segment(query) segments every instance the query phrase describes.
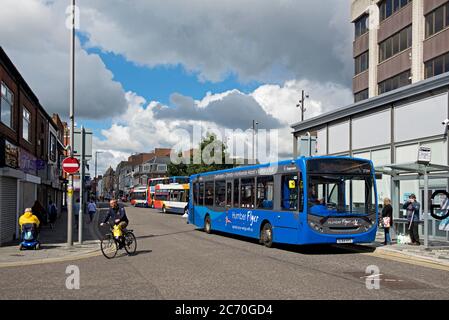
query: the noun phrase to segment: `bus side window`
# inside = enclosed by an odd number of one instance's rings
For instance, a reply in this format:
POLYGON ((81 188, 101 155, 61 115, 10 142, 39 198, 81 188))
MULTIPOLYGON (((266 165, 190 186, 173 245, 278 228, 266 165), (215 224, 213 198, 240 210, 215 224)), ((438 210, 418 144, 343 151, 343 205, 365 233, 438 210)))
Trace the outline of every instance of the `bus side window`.
POLYGON ((298 193, 300 181, 299 180, 298 175, 283 175, 281 183, 281 206, 283 210, 295 211, 298 210, 299 196, 298 198, 299 191, 298 193))
POLYGON ((234 181, 234 185, 233 194, 234 194, 233 199, 233 207, 235 208, 239 208, 240 206, 239 199, 240 185, 240 181, 239 179, 235 179, 234 181))
POLYGON ((198 205, 203 206, 204 206, 204 187, 205 189, 204 183, 200 183, 199 186, 199 194, 198 198, 199 202, 198 205))
POLYGON ((241 207, 244 208, 254 208, 255 192, 255 180, 254 178, 251 178, 247 179, 242 179, 241 182, 241 195, 240 193, 241 199, 241 207))
POLYGON ((232 205, 232 183, 233 182, 229 181, 227 182, 226 183, 226 207, 231 207, 232 205))
POLYGON ((214 182, 206 182, 205 185, 205 206, 213 206, 214 204, 214 182))
POLYGON ((196 181, 193 185, 193 201, 194 205, 198 205, 199 188, 199 183, 197 182, 196 181))
POLYGON ((256 196, 257 202, 256 200, 257 208, 260 209, 273 209, 273 199, 274 181, 274 177, 272 176, 268 176, 264 177, 258 177, 257 180, 257 192, 256 196))
POLYGON ((224 207, 225 205, 226 185, 224 180, 219 180, 221 181, 215 181, 215 206, 218 207, 224 207))

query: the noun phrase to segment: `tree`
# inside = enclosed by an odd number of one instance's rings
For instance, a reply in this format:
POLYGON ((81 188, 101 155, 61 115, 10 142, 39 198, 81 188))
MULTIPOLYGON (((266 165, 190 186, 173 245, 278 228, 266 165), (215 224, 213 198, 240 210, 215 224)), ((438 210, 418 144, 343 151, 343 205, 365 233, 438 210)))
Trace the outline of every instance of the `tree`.
MULTIPOLYGON (((181 164, 176 164, 172 162, 170 162, 167 166, 167 174, 170 176, 186 176, 188 175, 187 168, 187 164, 186 164, 183 162, 179 163, 181 164)), ((182 152, 179 152, 178 156, 181 158, 182 156, 182 152)))
MULTIPOLYGON (((229 164, 229 156, 227 152, 227 145, 223 142, 217 139, 217 137, 213 134, 207 134, 201 141, 197 149, 189 154, 189 164, 184 163, 178 164, 170 163, 168 166, 168 174, 171 176, 180 175, 184 175, 188 176, 199 173, 227 169, 231 168, 235 165, 229 164), (196 153, 200 154, 200 159, 196 159, 195 154, 196 153)), ((181 158, 183 153, 178 153, 181 158)))

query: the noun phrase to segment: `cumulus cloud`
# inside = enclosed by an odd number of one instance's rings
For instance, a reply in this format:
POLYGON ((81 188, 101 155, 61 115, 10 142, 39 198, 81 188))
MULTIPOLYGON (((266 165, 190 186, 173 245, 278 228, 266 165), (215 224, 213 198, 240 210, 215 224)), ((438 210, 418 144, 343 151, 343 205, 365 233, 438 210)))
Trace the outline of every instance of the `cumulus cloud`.
POLYGON ((90 46, 123 55, 129 60, 141 65, 149 66, 182 64, 186 69, 199 73, 199 78, 215 81, 221 80, 231 73, 236 75, 243 81, 252 80, 281 83, 292 78, 305 78, 315 81, 334 82, 350 86, 352 68, 351 51, 352 34, 349 21, 350 0, 330 0, 323 1, 309 0, 235 0, 221 1, 199 0, 186 1, 182 0, 134 0, 131 6, 126 1, 110 0, 99 0, 93 1, 79 0, 82 11, 83 30, 88 34, 90 46))
MULTIPOLYGON (((94 137, 94 148, 100 150, 109 150, 121 156, 122 161, 133 152, 148 152, 156 147, 177 147, 182 146, 185 151, 199 142, 193 138, 192 133, 194 127, 200 128, 202 134, 212 131, 221 134, 225 141, 244 141, 247 149, 245 154, 234 154, 238 156, 249 156, 250 140, 246 141, 247 136, 243 133, 250 125, 253 118, 260 122, 259 129, 271 129, 270 122, 263 122, 261 118, 272 119, 276 125, 276 131, 278 135, 277 148, 279 158, 286 158, 292 155, 292 142, 290 125, 300 120, 299 110, 296 105, 301 87, 310 87, 310 98, 307 102, 307 109, 306 118, 348 103, 352 100, 351 91, 339 85, 314 83, 307 80, 290 80, 281 85, 262 85, 250 94, 244 94, 235 90, 214 94, 208 93, 203 99, 196 101, 189 97, 178 95, 173 99, 174 106, 165 106, 156 101, 148 102, 143 98, 132 92, 126 94, 128 105, 127 111, 123 116, 115 118, 111 127, 102 131, 104 138, 94 137), (237 108, 241 105, 241 99, 248 99, 257 105, 257 113, 247 114, 237 108), (230 136, 225 136, 225 128, 235 129, 240 128, 240 132, 232 132, 230 136), (229 121, 226 112, 239 126, 229 121), (236 100, 228 99, 234 95, 239 96, 236 100), (210 116, 213 112, 217 111, 220 115, 210 116), (242 121, 240 117, 247 120, 242 121)), ((113 158, 116 164, 119 158, 113 158)), ((103 161, 111 161, 108 157, 103 161)))
POLYGON ((266 113, 257 101, 252 96, 243 94, 237 90, 227 92, 225 95, 220 95, 219 99, 210 99, 210 96, 205 98, 209 100, 207 107, 199 107, 197 103, 191 98, 176 94, 172 95, 171 100, 174 107, 162 107, 155 110, 155 117, 159 119, 170 119, 204 121, 213 122, 222 127, 227 128, 244 130, 250 126, 253 120, 257 115, 257 121, 263 123, 265 128, 272 129, 281 127, 282 123, 277 119, 266 113))
MULTIPOLYGON (((66 17, 65 10, 69 2, 63 1, 15 0, 2 0, 2 6, 0 12, 0 33, 1 45, 38 97, 41 103, 49 113, 56 112, 64 117, 68 115, 69 107, 69 71, 70 33, 65 24, 66 17)), ((119 114, 126 110, 125 93, 121 84, 113 80, 113 74, 107 69, 99 56, 95 54, 89 54, 82 49, 77 38, 76 45, 76 116, 81 118, 102 119, 119 114)))

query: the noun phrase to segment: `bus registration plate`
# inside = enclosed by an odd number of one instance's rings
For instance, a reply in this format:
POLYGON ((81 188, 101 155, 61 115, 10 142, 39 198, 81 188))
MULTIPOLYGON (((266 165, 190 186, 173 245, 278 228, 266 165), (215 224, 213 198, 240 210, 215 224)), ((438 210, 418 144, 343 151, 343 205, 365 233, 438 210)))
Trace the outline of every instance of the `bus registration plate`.
POLYGON ((353 239, 337 239, 337 244, 346 244, 353 243, 353 239))

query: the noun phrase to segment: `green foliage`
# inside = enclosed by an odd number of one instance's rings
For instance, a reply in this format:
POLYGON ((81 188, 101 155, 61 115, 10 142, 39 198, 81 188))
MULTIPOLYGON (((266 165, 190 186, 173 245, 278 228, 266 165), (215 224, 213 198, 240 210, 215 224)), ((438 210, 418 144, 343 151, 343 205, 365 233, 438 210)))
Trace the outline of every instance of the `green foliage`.
MULTIPOLYGON (((199 173, 228 169, 235 166, 232 164, 226 164, 227 160, 229 156, 227 152, 227 145, 223 142, 217 139, 215 135, 211 134, 207 134, 205 138, 202 139, 197 149, 193 152, 191 152, 188 163, 175 164, 171 162, 168 166, 168 176, 188 176, 199 173), (219 161, 209 161, 205 162, 205 157, 209 157, 219 161), (200 157, 202 161, 198 161, 200 157), (217 154, 214 152, 220 152, 217 154)), ((183 153, 178 153, 181 158, 183 153)))

